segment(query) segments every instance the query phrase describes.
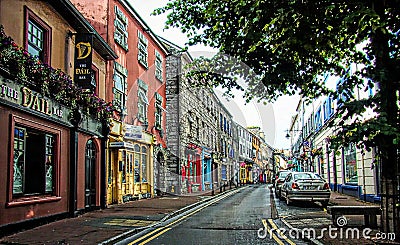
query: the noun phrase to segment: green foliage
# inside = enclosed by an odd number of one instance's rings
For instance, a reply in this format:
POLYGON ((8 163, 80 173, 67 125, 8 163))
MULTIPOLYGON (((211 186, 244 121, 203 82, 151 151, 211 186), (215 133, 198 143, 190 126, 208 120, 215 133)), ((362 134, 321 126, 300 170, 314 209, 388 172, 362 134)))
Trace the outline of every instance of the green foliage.
POLYGON ((332 137, 332 145, 336 146, 350 142, 364 143, 367 147, 378 144, 384 153, 386 148, 393 148, 393 143, 399 142, 398 117, 399 106, 395 102, 399 98, 393 95, 399 87, 400 75, 399 49, 400 17, 400 1, 326 0, 290 0, 286 1, 268 0, 233 0, 229 1, 211 0, 170 0, 167 5, 155 10, 154 14, 168 13, 167 27, 178 27, 190 37, 188 45, 203 44, 219 49, 220 53, 212 58, 200 58, 193 63, 188 75, 196 85, 216 86, 221 85, 227 89, 229 94, 231 89, 240 89, 245 91, 244 95, 247 101, 253 99, 271 101, 282 95, 301 94, 303 98, 310 99, 325 95, 338 99, 343 95, 350 99, 343 104, 337 115, 341 118, 341 123, 344 127, 337 135, 332 137), (380 87, 377 96, 362 100, 352 93, 355 88, 361 88, 366 80, 371 87, 375 82, 380 87), (343 78, 343 83, 334 91, 330 90, 323 81, 322 74, 328 74, 343 78), (363 115, 367 108, 374 111, 376 116, 366 121, 363 115), (357 64, 358 70, 351 72, 347 71, 352 64, 357 64), (245 85, 239 83, 240 78, 245 81, 245 85))
POLYGON ((12 38, 5 34, 3 26, 0 25, 0 67, 5 68, 16 81, 40 93, 45 96, 50 97, 62 104, 71 108, 80 108, 84 112, 99 119, 103 119, 112 118, 116 109, 111 102, 107 102, 95 95, 86 93, 74 84, 70 76, 59 69, 55 69, 46 64, 41 63, 37 58, 30 55, 24 48, 17 45, 12 38))

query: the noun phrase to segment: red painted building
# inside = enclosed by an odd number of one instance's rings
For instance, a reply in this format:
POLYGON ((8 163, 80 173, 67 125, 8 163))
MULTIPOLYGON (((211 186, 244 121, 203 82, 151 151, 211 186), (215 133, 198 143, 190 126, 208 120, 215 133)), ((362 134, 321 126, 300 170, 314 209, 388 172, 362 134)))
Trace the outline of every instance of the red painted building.
POLYGON ((0 153, 0 231, 12 230, 19 226, 67 216, 98 208, 105 202, 102 186, 105 175, 105 159, 101 151, 103 142, 105 142, 103 125, 105 101, 91 94, 85 94, 73 79, 77 41, 79 36, 89 33, 94 42, 87 43, 85 56, 90 53, 92 58, 85 68, 95 71, 94 76, 90 76, 89 81, 100 95, 105 93, 101 89, 105 84, 106 64, 117 56, 103 39, 68 0, 43 1, 37 0, 0 0, 0 22, 2 26, 0 37, 0 128, 0 142, 2 146, 0 153))
POLYGON ((74 4, 110 45, 119 57, 114 63, 109 65, 108 70, 109 82, 106 86, 106 98, 114 103, 119 109, 121 120, 111 122, 112 128, 107 146, 107 199, 109 204, 122 202, 137 198, 154 196, 155 190, 160 188, 163 171, 161 171, 166 158, 165 127, 166 118, 165 67, 166 49, 129 3, 129 1, 121 0, 71 0, 74 4))

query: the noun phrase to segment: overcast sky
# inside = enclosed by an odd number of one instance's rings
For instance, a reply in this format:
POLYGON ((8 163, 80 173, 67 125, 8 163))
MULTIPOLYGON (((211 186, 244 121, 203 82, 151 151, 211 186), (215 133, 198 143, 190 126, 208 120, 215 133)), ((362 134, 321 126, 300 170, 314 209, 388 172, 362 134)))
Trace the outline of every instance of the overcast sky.
MULTIPOLYGON (((245 105, 244 101, 239 94, 232 100, 227 101, 220 95, 224 92, 218 88, 214 90, 229 110, 233 116, 235 121, 244 126, 260 126, 266 135, 266 141, 272 146, 278 149, 286 149, 290 148, 290 141, 284 137, 289 126, 291 118, 294 115, 296 106, 298 101, 298 97, 283 97, 273 104, 264 105, 253 102, 245 105)), ((132 5, 141 17, 154 33, 162 37, 179 46, 183 47, 187 41, 187 37, 178 29, 164 29, 166 17, 165 15, 155 16, 150 16, 153 10, 166 4, 169 0, 129 0, 132 5)), ((198 44, 197 46, 189 47, 189 51, 193 57, 197 57, 201 55, 207 56, 212 55, 216 51, 198 44)))

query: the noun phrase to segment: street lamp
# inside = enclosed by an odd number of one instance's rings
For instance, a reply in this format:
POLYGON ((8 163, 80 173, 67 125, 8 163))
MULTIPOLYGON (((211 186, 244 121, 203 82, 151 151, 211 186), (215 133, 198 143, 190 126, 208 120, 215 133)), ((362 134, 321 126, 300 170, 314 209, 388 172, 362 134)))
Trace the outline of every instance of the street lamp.
MULTIPOLYGON (((299 132, 300 134, 300 147, 303 147, 304 146, 303 131, 301 130, 293 129, 289 130, 289 129, 285 131, 287 132, 285 137, 288 139, 292 137, 291 136, 289 133, 290 132, 299 132)), ((292 151, 293 153, 293 149, 294 147, 291 141, 291 145, 292 151)), ((304 152, 304 147, 303 149, 303 154, 304 152)))

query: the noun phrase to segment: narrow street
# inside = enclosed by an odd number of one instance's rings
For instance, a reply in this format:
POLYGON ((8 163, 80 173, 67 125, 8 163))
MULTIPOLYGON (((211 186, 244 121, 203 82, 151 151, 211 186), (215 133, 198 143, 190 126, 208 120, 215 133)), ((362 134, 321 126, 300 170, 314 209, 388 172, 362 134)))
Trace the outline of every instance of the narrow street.
POLYGON ((213 244, 307 244, 300 241, 293 241, 279 237, 275 232, 271 234, 265 231, 268 229, 280 227, 284 224, 278 220, 273 219, 275 206, 273 207, 275 200, 271 200, 271 191, 267 185, 254 185, 239 190, 239 191, 224 198, 218 198, 204 206, 199 207, 176 219, 162 224, 158 227, 149 229, 137 235, 120 242, 119 244, 179 244, 185 241, 185 244, 208 244, 211 240, 213 244))

